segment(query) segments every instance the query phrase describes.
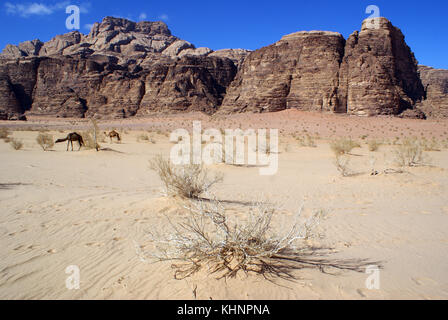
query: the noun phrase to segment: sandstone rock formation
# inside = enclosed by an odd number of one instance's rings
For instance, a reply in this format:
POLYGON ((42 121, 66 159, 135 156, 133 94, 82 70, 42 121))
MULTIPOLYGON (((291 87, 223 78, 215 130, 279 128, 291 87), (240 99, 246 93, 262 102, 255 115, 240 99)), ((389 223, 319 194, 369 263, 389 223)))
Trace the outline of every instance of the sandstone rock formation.
POLYGON ((56 37, 44 44, 36 41, 7 47, 1 56, 0 65, 0 109, 2 118, 15 118, 24 113, 28 115, 46 115, 60 117, 79 117, 120 118, 146 114, 157 111, 187 111, 196 110, 213 114, 221 104, 228 86, 238 70, 232 61, 225 57, 208 57, 212 50, 205 48, 196 48, 186 41, 174 37, 163 22, 141 22, 137 23, 124 19, 106 17, 102 23, 94 25, 89 35, 85 36, 76 31, 56 37))
POLYGON ((313 31, 311 32, 298 32, 284 37, 278 42, 272 45, 253 52, 246 57, 234 81, 229 88, 222 107, 222 112, 267 112, 278 111, 290 108, 294 108, 302 110, 333 111, 338 108, 336 97, 338 82, 339 65, 343 57, 345 41, 340 33, 313 31))
POLYGON ((344 59, 341 65, 339 97, 342 106, 346 107, 346 113, 364 116, 385 115, 395 115, 413 107, 415 103, 423 98, 423 88, 417 72, 417 62, 409 47, 405 43, 403 34, 385 18, 377 18, 376 21, 379 28, 372 28, 371 19, 365 20, 362 26, 361 32, 354 32, 349 38, 346 43, 344 59))
POLYGON ((7 46, 0 55, 0 119, 19 119, 25 115, 49 115, 57 117, 79 117, 118 118, 139 116, 154 112, 174 112, 201 111, 210 114, 217 112, 270 112, 293 108, 303 110, 344 113, 362 116, 389 115, 418 118, 442 116, 448 117, 447 93, 448 71, 422 67, 418 71, 417 63, 400 30, 383 17, 373 20, 380 27, 371 29, 372 19, 364 21, 360 32, 354 32, 347 41, 339 33, 320 31, 298 32, 285 36, 277 43, 252 52, 241 49, 227 49, 214 52, 208 48, 197 48, 187 41, 174 37, 164 22, 133 22, 126 19, 107 17, 100 23, 96 23, 87 36, 76 31, 57 36, 45 43, 35 40, 7 46))
POLYGON ((22 117, 25 111, 30 109, 33 101, 32 96, 35 84, 35 80, 37 72, 37 63, 34 59, 25 58, 15 60, 0 62, 0 112, 2 118, 13 119, 17 119, 22 117))
POLYGON ((222 112, 240 112, 247 111, 256 112, 275 111, 293 108, 301 110, 324 111, 353 114, 361 116, 396 115, 412 107, 423 98, 424 90, 418 75, 416 59, 408 47, 400 30, 396 28, 385 18, 377 18, 379 28, 370 29, 370 20, 364 21, 361 32, 354 32, 346 42, 339 33, 317 31, 296 33, 283 37, 279 42, 251 53, 244 61, 235 80, 231 85, 221 108, 222 112))
POLYGON ((218 50, 209 54, 209 56, 213 56, 231 59, 237 67, 239 67, 251 51, 250 50, 242 49, 221 49, 223 50, 218 50))
POLYGON ((429 117, 448 117, 448 70, 436 69, 424 66, 419 66, 419 71, 425 91, 425 100, 418 104, 418 107, 429 117))

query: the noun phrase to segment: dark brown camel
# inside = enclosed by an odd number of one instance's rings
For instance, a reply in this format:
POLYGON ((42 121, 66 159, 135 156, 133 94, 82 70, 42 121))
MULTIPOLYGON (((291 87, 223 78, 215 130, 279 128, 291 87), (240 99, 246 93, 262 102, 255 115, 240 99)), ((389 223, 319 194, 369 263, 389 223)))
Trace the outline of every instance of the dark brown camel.
POLYGON ((68 136, 64 139, 59 139, 54 143, 59 143, 67 141, 67 152, 69 148, 69 144, 71 143, 71 146, 73 152, 73 142, 78 140, 79 146, 78 152, 84 144, 84 143, 83 139, 81 135, 75 132, 67 135, 68 136))
POLYGON ((120 137, 119 133, 114 130, 112 131, 108 134, 105 132, 103 133, 110 138, 110 142, 112 143, 112 139, 115 138, 117 138, 117 141, 121 141, 121 137, 120 137))

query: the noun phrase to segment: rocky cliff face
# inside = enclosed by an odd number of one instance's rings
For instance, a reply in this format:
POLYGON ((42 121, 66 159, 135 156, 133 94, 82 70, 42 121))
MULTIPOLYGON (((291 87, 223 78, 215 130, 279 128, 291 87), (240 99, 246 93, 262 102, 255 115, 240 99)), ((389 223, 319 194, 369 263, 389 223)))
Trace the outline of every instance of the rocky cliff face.
POLYGON ((229 88, 221 108, 222 112, 270 112, 293 108, 302 110, 329 111, 334 111, 338 109, 337 93, 339 65, 343 57, 344 46, 345 42, 341 34, 337 33, 311 31, 313 32, 299 32, 283 37, 279 42, 251 53, 242 64, 236 78, 229 88))
POLYGON ((163 22, 138 22, 108 17, 101 22, 94 25, 89 35, 83 35, 76 31, 57 36, 48 42, 33 41, 14 46, 8 45, 0 56, 0 117, 15 119, 24 113, 28 115, 44 115, 65 117, 123 118, 158 111, 201 111, 209 113, 215 112, 222 102, 228 86, 235 76, 237 68, 232 60, 241 61, 247 52, 215 53, 209 48, 196 48, 186 41, 174 37, 163 22))
POLYGON ((107 17, 100 23, 95 24, 87 36, 76 31, 58 36, 45 43, 38 40, 28 41, 15 46, 9 44, 0 55, 0 119, 17 119, 24 115, 49 115, 59 117, 121 118, 143 115, 154 112, 172 112, 201 111, 211 114, 217 112, 270 112, 293 108, 303 110, 345 113, 362 116, 397 115, 424 117, 422 110, 428 116, 448 116, 447 97, 447 71, 422 67, 418 71, 415 57, 405 42, 403 34, 386 19, 378 18, 379 29, 368 28, 372 20, 365 21, 360 32, 353 33, 347 41, 339 33, 322 31, 298 32, 283 37, 279 42, 253 52, 240 49, 227 49, 214 52, 208 48, 197 48, 192 44, 174 36, 163 22, 134 22, 124 19, 107 17))
POLYGON ((343 62, 341 65, 339 97, 348 114, 353 114, 363 116, 388 115, 395 115, 413 107, 415 103, 423 98, 423 87, 417 71, 417 62, 409 47, 405 43, 403 34, 385 18, 376 18, 379 28, 371 28, 371 21, 367 20, 363 23, 361 32, 354 32, 347 40, 343 62))
POLYGON ((417 106, 429 117, 448 117, 448 70, 436 69, 424 66, 419 66, 419 71, 425 91, 425 99, 417 106))
POLYGON ((32 98, 37 72, 38 63, 35 59, 24 58, 15 60, 2 62, 0 60, 0 118, 5 119, 15 119, 22 118, 25 111, 30 109, 33 102, 32 98))
POLYGON ((405 42, 402 33, 385 18, 377 18, 379 28, 371 29, 369 20, 364 21, 361 31, 353 33, 346 42, 339 33, 325 32, 299 32, 282 38, 279 42, 251 53, 245 60, 229 89, 222 108, 222 112, 240 112, 247 111, 256 112, 275 111, 292 108, 301 110, 324 111, 353 114, 361 116, 396 115, 412 107, 423 98, 424 90, 418 75, 416 61, 413 54, 405 42))

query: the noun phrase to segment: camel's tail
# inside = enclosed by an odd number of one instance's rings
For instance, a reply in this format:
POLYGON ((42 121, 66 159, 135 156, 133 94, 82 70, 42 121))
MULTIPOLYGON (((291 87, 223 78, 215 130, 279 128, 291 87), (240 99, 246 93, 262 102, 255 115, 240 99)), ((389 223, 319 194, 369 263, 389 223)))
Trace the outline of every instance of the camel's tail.
POLYGON ((68 138, 64 138, 66 139, 59 139, 54 142, 56 143, 60 143, 64 142, 68 140, 68 138))
POLYGON ((81 146, 84 146, 85 145, 83 139, 81 135, 79 138, 79 142, 81 146))

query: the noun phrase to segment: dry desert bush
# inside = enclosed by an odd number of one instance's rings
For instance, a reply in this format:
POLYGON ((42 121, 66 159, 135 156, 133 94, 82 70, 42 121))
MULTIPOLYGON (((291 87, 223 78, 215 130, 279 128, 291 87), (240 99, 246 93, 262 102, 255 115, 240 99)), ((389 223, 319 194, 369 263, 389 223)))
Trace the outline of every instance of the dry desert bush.
POLYGON ((81 133, 84 143, 84 147, 87 149, 94 149, 97 151, 99 151, 101 147, 98 141, 101 135, 98 125, 97 121, 94 119, 90 119, 91 127, 91 129, 87 131, 81 133))
POLYGON ((21 150, 23 148, 23 144, 20 140, 12 138, 9 141, 9 142, 11 146, 14 150, 21 150))
POLYGON ((296 138, 299 143, 300 146, 305 147, 310 147, 314 148, 317 147, 317 146, 314 139, 311 135, 307 134, 305 136, 301 137, 302 136, 296 137, 296 138))
POLYGON ((361 147, 359 143, 351 139, 343 138, 339 138, 341 139, 334 140, 330 142, 330 146, 332 150, 336 156, 350 153, 354 148, 358 148, 361 147))
POLYGON ((163 156, 159 155, 150 161, 150 168, 157 172, 165 186, 168 195, 176 195, 184 198, 197 199, 203 194, 207 193, 213 185, 223 181, 223 174, 218 173, 211 177, 209 170, 202 165, 190 164, 181 166, 173 165, 169 159, 165 159, 163 156))
POLYGON ((338 154, 340 155, 336 155, 335 158, 334 163, 337 169, 341 174, 343 177, 347 177, 353 174, 352 170, 349 167, 350 162, 350 158, 347 155, 343 154, 338 154))
POLYGON ((442 140, 441 144, 444 149, 448 149, 448 139, 444 139, 446 140, 442 140))
POLYGON ((322 236, 315 231, 323 215, 323 210, 314 212, 307 220, 301 216, 301 207, 291 221, 287 221, 288 228, 275 228, 272 223, 274 219, 278 219, 280 211, 279 207, 260 202, 253 203, 243 212, 248 215, 246 220, 232 218, 224 204, 218 200, 209 201, 191 201, 182 208, 186 211, 182 222, 174 223, 170 220, 171 232, 160 234, 152 231, 148 236, 154 248, 148 249, 148 256, 154 261, 173 261, 174 275, 176 279, 184 279, 203 269, 207 269, 210 274, 217 274, 218 278, 226 278, 236 276, 238 272, 253 273, 262 275, 266 278, 271 277, 278 277, 291 280, 296 279, 292 273, 294 269, 309 268, 316 268, 323 272, 330 268, 362 272, 367 264, 360 260, 352 261, 334 261, 323 259, 319 249, 311 245, 309 240, 322 236))
POLYGON ((84 147, 87 149, 95 149, 98 151, 101 147, 97 141, 95 141, 95 137, 93 129, 88 131, 80 133, 82 137, 84 142, 84 147))
POLYGON ((380 142, 377 140, 371 140, 369 141, 368 142, 368 147, 369 151, 374 152, 378 151, 379 147, 381 146, 381 142, 380 142))
POLYGON ((153 144, 157 143, 156 142, 156 140, 151 136, 147 134, 141 134, 137 136, 137 142, 142 142, 140 141, 147 142, 151 142, 153 144))
POLYGON ((434 137, 430 140, 427 139, 423 137, 419 142, 424 151, 441 151, 441 146, 434 137))
POLYGON ((423 153, 423 147, 416 138, 406 138, 402 141, 401 145, 397 145, 393 151, 394 159, 395 164, 402 167, 411 167, 415 166, 424 165, 427 160, 423 153))
POLYGON ((10 134, 10 131, 8 129, 4 128, 0 128, 0 139, 8 139, 10 134))
POLYGON ((175 225, 170 221, 172 231, 167 238, 160 235, 151 234, 151 240, 155 243, 157 251, 151 256, 159 261, 180 261, 173 265, 176 279, 182 279, 191 275, 204 267, 208 267, 211 273, 221 273, 220 277, 233 277, 240 271, 260 273, 266 272, 273 260, 280 256, 291 257, 295 256, 300 250, 298 242, 308 239, 311 235, 312 228, 319 222, 320 211, 304 222, 299 223, 299 217, 302 210, 299 211, 294 222, 289 230, 283 234, 279 235, 271 227, 272 220, 278 212, 278 209, 261 202, 255 203, 249 208, 247 221, 231 221, 224 205, 219 200, 191 202, 183 208, 188 212, 184 221, 175 225))
POLYGON ((44 151, 50 150, 54 145, 54 140, 52 135, 42 132, 40 132, 36 138, 36 142, 41 146, 44 151))

